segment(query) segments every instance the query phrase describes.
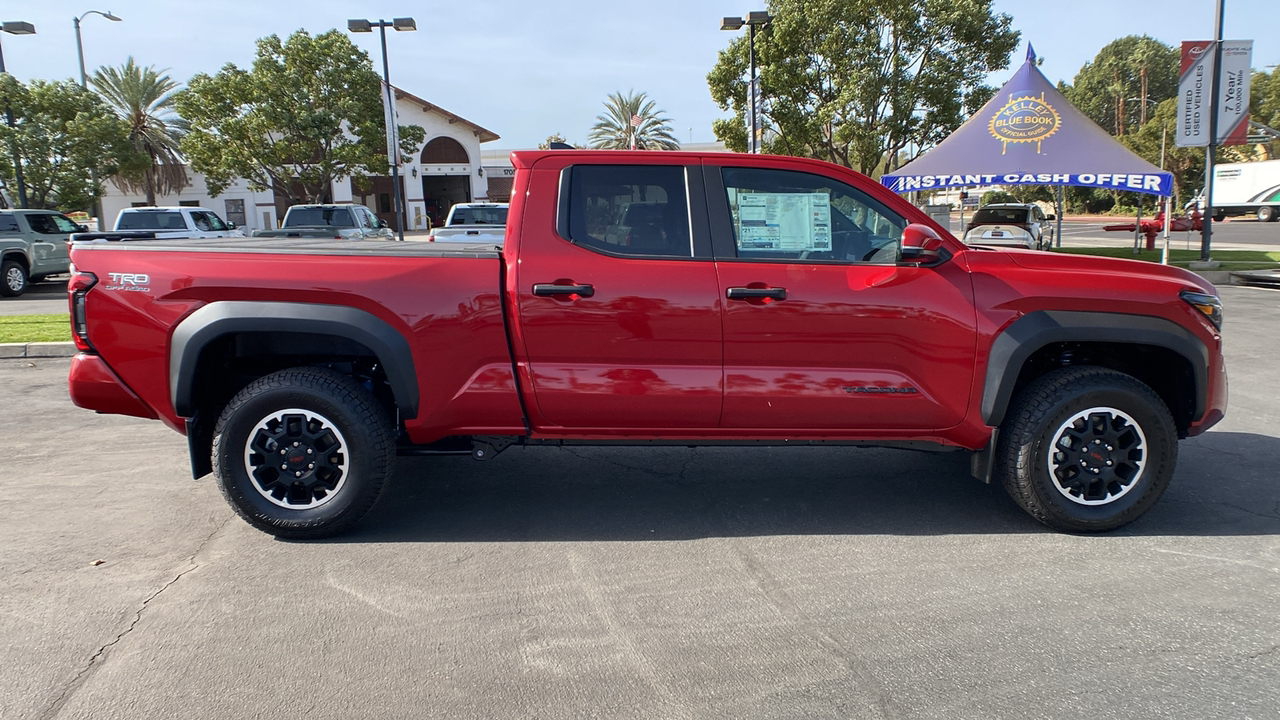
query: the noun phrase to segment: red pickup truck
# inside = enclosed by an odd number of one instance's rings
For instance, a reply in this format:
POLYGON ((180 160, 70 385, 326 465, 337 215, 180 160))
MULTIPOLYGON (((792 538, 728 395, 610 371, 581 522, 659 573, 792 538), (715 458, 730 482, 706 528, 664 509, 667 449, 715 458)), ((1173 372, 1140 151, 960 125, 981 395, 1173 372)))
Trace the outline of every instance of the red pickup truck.
POLYGON ((281 537, 312 538, 340 532, 360 520, 381 494, 397 454, 468 453, 486 460, 512 444, 867 445, 971 452, 974 476, 999 481, 1034 518, 1063 531, 1105 531, 1135 520, 1157 500, 1174 472, 1177 439, 1201 433, 1224 417, 1227 389, 1220 334, 1221 306, 1212 285, 1184 270, 1133 261, 964 245, 904 200, 849 169, 806 159, 715 153, 553 150, 512 154, 516 173, 504 246, 292 239, 209 239, 74 243, 69 291, 76 343, 69 383, 73 402, 91 410, 158 419, 187 436, 195 477, 213 473, 233 507, 252 525, 281 537))

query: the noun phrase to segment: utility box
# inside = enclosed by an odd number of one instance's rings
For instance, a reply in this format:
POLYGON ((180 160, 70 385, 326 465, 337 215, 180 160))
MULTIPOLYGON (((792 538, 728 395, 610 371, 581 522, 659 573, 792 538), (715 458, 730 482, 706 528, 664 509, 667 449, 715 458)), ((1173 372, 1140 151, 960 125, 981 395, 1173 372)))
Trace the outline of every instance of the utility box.
POLYGON ((949 231, 951 230, 950 220, 951 206, 947 204, 931 204, 923 206, 924 212, 943 227, 949 231))

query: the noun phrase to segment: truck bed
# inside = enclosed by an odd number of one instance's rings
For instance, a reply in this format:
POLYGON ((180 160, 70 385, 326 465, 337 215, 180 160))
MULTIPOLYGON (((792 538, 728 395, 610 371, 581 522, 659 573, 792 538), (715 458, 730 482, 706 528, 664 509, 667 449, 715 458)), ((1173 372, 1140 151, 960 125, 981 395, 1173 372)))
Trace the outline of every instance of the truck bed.
POLYGON ((447 257, 496 258, 501 257, 501 247, 491 244, 472 244, 457 242, 444 245, 414 241, 403 242, 379 240, 341 240, 330 238, 252 238, 153 239, 126 238, 121 241, 110 241, 102 239, 78 242, 78 246, 87 246, 93 249, 121 249, 144 251, 318 255, 325 256, 447 257))

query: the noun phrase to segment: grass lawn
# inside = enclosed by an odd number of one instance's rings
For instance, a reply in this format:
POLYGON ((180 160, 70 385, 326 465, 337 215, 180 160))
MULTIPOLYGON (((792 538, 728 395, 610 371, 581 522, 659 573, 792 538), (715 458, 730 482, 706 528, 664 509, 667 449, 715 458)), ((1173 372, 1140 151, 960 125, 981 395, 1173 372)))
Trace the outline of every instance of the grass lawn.
MULTIPOLYGON (((1221 270, 1239 270, 1280 269, 1280 252, 1237 250, 1217 250, 1212 252, 1212 258, 1221 263, 1221 270)), ((1054 248, 1054 252, 1092 255, 1141 260, 1159 263, 1163 252, 1159 249, 1150 251, 1141 250, 1135 255, 1130 247, 1095 247, 1093 248, 1054 248)), ((1170 248, 1170 264, 1186 268, 1191 261, 1199 260, 1201 251, 1170 248)))
POLYGON ((68 314, 0 316, 0 343, 63 341, 71 341, 70 323, 68 314))

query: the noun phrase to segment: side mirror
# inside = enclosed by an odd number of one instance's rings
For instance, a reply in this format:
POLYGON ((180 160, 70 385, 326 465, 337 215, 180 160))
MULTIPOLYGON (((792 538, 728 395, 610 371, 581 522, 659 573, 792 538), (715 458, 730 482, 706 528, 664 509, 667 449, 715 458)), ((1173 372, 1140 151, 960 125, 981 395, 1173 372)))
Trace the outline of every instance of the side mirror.
POLYGON ((77 224, 76 227, 78 228, 78 232, 88 232, 89 228, 85 225, 81 224, 77 224))
POLYGON ((1047 220, 1051 221, 1056 220, 1056 216, 1053 214, 1050 214, 1046 215, 1046 220, 1047 220))
POLYGON ((939 260, 944 243, 942 239, 933 228, 921 223, 911 223, 903 231, 901 250, 902 261, 926 264, 939 260))
POLYGON ((237 225, 235 223, 231 222, 227 222, 226 225, 229 230, 233 230, 237 229, 237 225))

